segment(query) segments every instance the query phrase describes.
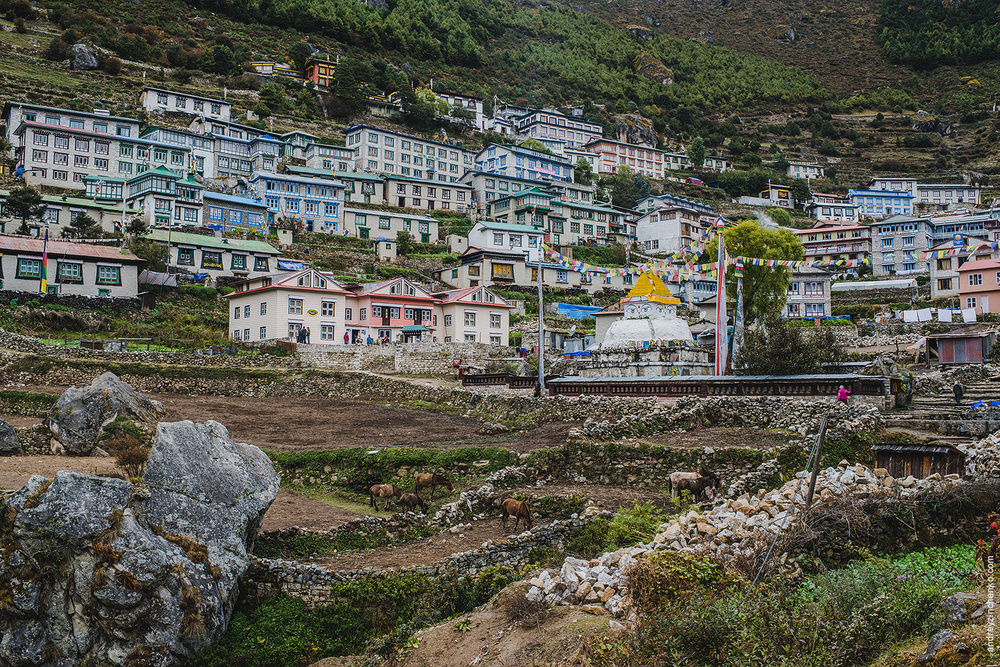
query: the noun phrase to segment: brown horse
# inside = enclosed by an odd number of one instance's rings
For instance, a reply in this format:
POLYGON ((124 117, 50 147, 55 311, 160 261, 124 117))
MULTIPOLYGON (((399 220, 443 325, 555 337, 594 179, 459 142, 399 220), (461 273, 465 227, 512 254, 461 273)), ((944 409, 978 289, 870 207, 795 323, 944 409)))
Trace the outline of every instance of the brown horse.
POLYGON ((413 511, 414 508, 418 506, 422 507, 426 511, 428 508, 428 504, 418 495, 414 493, 403 493, 397 502, 405 511, 413 511))
POLYGON ((402 494, 401 490, 393 484, 377 484, 370 487, 369 491, 370 497, 370 503, 377 513, 378 507, 377 499, 385 498, 385 505, 383 509, 388 510, 390 501, 393 497, 400 498, 402 494))
POLYGON ((502 511, 502 523, 505 530, 507 527, 507 521, 509 516, 515 516, 514 528, 516 528, 519 521, 523 520, 524 527, 530 530, 533 526, 533 519, 529 510, 527 503, 511 498, 502 501, 501 505, 502 511))
POLYGON ((688 478, 680 480, 676 487, 677 492, 686 490, 691 492, 693 499, 697 500, 699 496, 703 496, 707 500, 713 500, 718 491, 719 479, 715 474, 702 468, 699 476, 693 479, 688 478))
POLYGON ((415 494, 420 495, 421 488, 430 488, 431 492, 430 498, 432 501, 437 486, 446 486, 449 492, 453 492, 454 488, 452 483, 444 477, 435 473, 419 473, 415 475, 415 494))

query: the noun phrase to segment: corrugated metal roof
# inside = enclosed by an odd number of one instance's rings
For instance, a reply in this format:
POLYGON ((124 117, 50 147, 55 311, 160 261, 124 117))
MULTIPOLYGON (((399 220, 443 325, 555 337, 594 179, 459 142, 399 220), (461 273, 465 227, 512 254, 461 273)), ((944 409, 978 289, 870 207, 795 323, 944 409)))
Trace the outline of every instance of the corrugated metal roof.
MULTIPOLYGON (((145 261, 130 253, 122 251, 121 247, 48 240, 47 252, 49 255, 68 256, 112 260, 119 262, 139 263, 145 261)), ((45 244, 43 239, 9 236, 0 236, 0 252, 16 253, 20 252, 41 255, 45 244)))
POLYGON ((261 241, 234 239, 221 239, 211 236, 173 231, 165 229, 153 229, 147 233, 146 238, 162 242, 167 242, 169 238, 171 244, 182 244, 217 249, 241 251, 258 254, 277 255, 281 253, 270 245, 261 241))
POLYGON ((928 453, 939 454, 956 453, 964 457, 966 455, 954 447, 946 445, 930 445, 908 444, 877 444, 872 446, 872 451, 887 451, 928 453))

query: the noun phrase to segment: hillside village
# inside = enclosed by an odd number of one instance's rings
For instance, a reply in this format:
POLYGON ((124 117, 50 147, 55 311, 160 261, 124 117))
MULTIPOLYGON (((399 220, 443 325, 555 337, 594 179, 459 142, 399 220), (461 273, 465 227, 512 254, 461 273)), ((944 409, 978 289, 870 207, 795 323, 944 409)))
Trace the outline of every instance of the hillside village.
MULTIPOLYGON (((0 2, 0 82, 4 85, 0 176, 0 667, 85 665, 387 667, 699 665, 977 666, 995 663, 993 563, 1000 554, 1000 396, 1000 183, 994 185, 1000 124, 989 57, 993 32, 946 49, 897 7, 852 7, 854 37, 839 50, 847 8, 768 6, 766 27, 749 25, 752 6, 737 2, 675 9, 527 3, 327 3, 239 0, 56 3, 0 2), (863 72, 846 66, 874 47, 892 55, 863 72), (948 65, 921 71, 932 47, 948 65)), ((913 5, 907 12, 939 20, 942 9, 913 5)), ((955 5, 960 19, 980 8, 955 5)))

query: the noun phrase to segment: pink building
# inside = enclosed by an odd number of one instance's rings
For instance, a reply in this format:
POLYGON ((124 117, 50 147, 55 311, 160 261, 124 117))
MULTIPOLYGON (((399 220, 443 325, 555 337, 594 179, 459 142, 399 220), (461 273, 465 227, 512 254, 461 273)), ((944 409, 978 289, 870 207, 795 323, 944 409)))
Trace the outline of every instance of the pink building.
POLYGON ((619 166, 628 166, 633 173, 649 178, 664 179, 664 152, 653 148, 619 142, 608 139, 596 139, 585 146, 586 150, 599 155, 597 173, 608 174, 616 174, 619 166))

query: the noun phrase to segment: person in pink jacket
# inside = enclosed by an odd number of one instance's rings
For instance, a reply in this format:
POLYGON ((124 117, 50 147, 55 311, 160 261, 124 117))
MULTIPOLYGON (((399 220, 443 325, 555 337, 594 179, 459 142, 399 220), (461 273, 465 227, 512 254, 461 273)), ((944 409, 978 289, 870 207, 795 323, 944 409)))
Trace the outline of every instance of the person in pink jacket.
POLYGON ((844 402, 846 403, 851 392, 842 385, 840 385, 837 394, 837 402, 844 402))

